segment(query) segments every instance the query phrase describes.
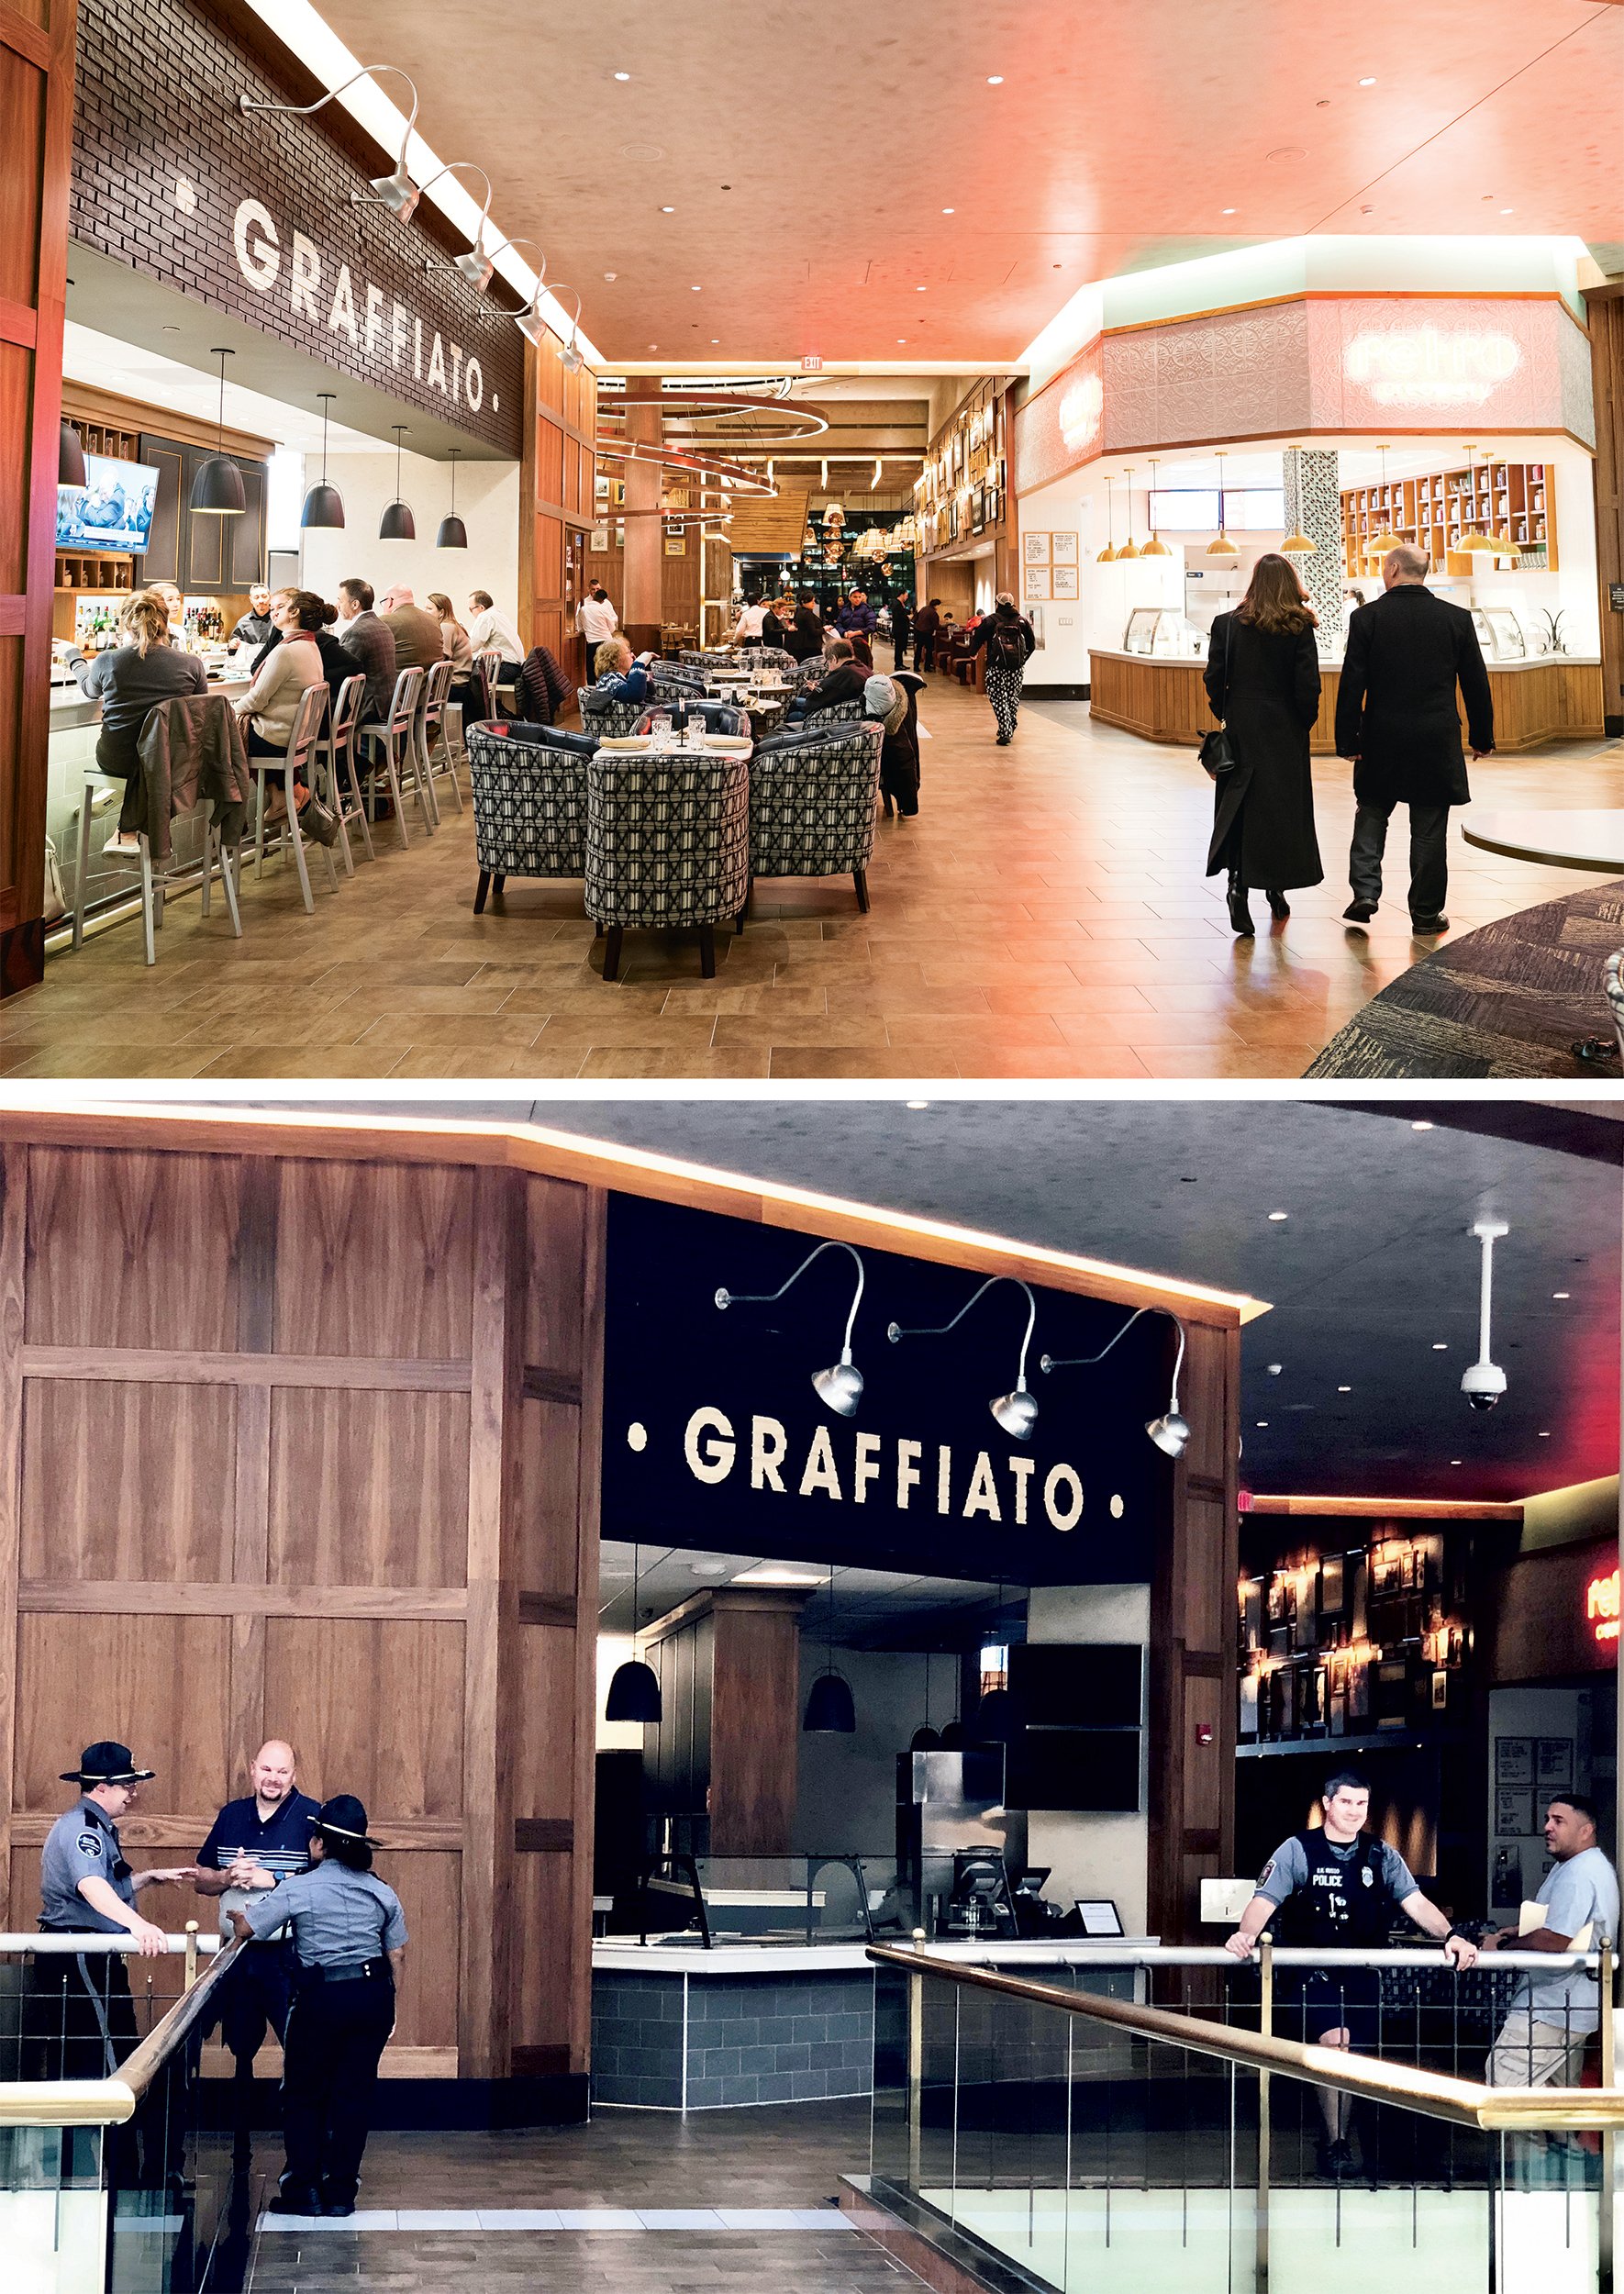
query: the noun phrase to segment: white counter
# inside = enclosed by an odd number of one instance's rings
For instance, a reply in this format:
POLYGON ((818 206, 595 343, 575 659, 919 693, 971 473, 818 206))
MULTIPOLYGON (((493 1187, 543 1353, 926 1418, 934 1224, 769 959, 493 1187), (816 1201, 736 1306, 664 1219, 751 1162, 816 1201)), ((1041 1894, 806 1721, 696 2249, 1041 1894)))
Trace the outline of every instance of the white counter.
MULTIPOLYGON (((873 1969, 864 1944, 720 1944, 710 1949, 656 1938, 645 1945, 627 1939, 599 1939, 593 1943, 594 1974, 724 1977, 850 1973, 873 1969)), ((925 1957, 983 1965, 990 1964, 1028 1971, 1043 1965, 1067 1966, 1119 1963, 1123 1950, 1156 1943, 1153 1936, 1108 1939, 939 1941, 929 1945, 925 1957)))
MULTIPOLYGON (((1493 675, 1556 667, 1599 668, 1599 655, 1533 654, 1520 658, 1501 659, 1485 656, 1485 666, 1493 675)), ((1093 658, 1127 662, 1157 668, 1185 667, 1200 670, 1205 668, 1207 657, 1205 648, 1199 652, 1146 654, 1119 648, 1090 647, 1093 658)), ((1340 655, 1321 655, 1318 662, 1322 672, 1340 671, 1343 662, 1340 655)))

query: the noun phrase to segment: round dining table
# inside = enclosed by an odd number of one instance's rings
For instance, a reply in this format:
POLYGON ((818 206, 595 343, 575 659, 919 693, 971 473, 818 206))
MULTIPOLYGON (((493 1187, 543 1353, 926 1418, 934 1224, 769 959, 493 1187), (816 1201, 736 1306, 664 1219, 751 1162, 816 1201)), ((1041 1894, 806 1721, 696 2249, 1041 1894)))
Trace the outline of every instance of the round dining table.
POLYGON ((1479 849, 1539 864, 1559 866, 1601 874, 1624 874, 1624 810, 1532 809, 1487 812, 1463 821, 1464 841, 1479 849))

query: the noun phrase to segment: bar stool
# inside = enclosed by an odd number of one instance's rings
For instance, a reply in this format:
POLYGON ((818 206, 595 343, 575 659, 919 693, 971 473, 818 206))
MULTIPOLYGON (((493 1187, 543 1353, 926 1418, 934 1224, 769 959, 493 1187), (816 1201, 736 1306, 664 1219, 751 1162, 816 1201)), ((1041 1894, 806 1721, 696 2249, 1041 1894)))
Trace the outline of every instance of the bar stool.
POLYGON ((484 681, 484 716, 487 719, 495 720, 498 708, 498 684, 504 658, 497 649, 481 651, 475 657, 475 663, 484 681))
POLYGON ((358 824, 369 860, 375 857, 355 758, 355 741, 367 683, 363 674, 345 678, 334 699, 321 747, 326 784, 325 795, 339 824, 340 845, 347 874, 354 875, 349 832, 350 822, 358 824))
POLYGON ((411 667, 399 671, 392 696, 388 718, 384 725, 361 725, 355 737, 362 752, 372 752, 373 770, 381 764, 387 779, 403 847, 408 844, 402 789, 403 776, 410 773, 422 810, 426 830, 431 829, 428 800, 422 786, 414 739, 414 729, 426 674, 423 667, 411 667))
MULTIPOLYGON (((302 696, 288 749, 280 757, 250 755, 249 762, 257 782, 255 852, 257 878, 262 875, 267 841, 266 807, 271 776, 280 777, 286 805, 286 819, 273 825, 273 843, 291 842, 306 912, 315 911, 305 852, 306 840, 300 828, 295 789, 295 778, 301 774, 312 790, 317 786, 317 751, 328 710, 328 690, 324 681, 307 687, 302 696)), ((336 894, 339 883, 329 846, 322 845, 330 888, 336 894)))
MULTIPOLYGON (((456 760, 450 747, 445 721, 450 690, 455 667, 449 658, 428 669, 418 724, 421 764, 431 789, 436 777, 449 776, 459 814, 464 809, 458 778, 456 760)), ((439 810, 436 797, 436 818, 439 810)))

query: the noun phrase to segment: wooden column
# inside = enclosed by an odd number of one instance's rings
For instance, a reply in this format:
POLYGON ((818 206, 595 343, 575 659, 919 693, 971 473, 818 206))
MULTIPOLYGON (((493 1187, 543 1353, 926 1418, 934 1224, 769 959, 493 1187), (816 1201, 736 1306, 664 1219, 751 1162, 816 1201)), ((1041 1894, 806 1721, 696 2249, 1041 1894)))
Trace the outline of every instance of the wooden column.
MULTIPOLYGON (((617 602, 623 628, 635 651, 659 647, 662 606, 662 521, 658 516, 644 514, 627 517, 623 574, 625 596, 617 602)), ((659 377, 628 377, 625 425, 628 441, 659 445, 662 439, 659 377)), ((658 463, 631 462, 619 465, 625 472, 627 512, 650 512, 657 509, 662 497, 662 473, 658 463)))
POLYGON ((806 1596, 776 1588, 719 1588, 712 1597, 715 1622, 710 1712, 710 1844, 714 1854, 787 1854, 792 1846, 796 1803, 800 1727, 799 1613, 806 1596))
POLYGON ((77 0, 33 0, 27 13, 0 4, 0 119, 5 121, 6 156, 0 160, 0 996, 36 984, 43 973, 43 880, 51 627, 77 0))
POLYGON ((1594 475, 1600 605, 1604 726, 1607 738, 1624 736, 1624 613, 1613 606, 1614 588, 1624 584, 1624 281, 1614 281, 1600 289, 1587 291, 1585 298, 1592 349, 1596 445, 1594 475))
POLYGON ((1192 1436, 1174 1474, 1171 1504, 1159 1537, 1152 1581, 1150 1665, 1149 1916, 1151 1932, 1168 1943, 1199 1941, 1199 1880, 1229 1874, 1234 1852, 1236 1586, 1239 1562, 1238 1506, 1240 1332, 1190 1326, 1180 1399, 1192 1436))
POLYGON ((595 379, 584 367, 572 372, 563 366, 560 340, 546 332, 539 344, 525 344, 525 409, 521 466, 518 568, 518 628, 528 645, 545 645, 574 683, 588 677, 574 624, 586 566, 586 530, 593 510, 595 379))

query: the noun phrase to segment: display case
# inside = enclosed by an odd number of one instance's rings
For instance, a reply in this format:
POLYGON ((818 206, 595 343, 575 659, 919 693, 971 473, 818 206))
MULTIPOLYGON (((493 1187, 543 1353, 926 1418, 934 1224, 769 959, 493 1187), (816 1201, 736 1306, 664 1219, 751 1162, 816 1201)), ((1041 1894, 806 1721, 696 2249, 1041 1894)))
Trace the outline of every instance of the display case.
POLYGON ((1191 657, 1207 651, 1205 636, 1178 607, 1135 607, 1129 616, 1122 649, 1127 653, 1156 658, 1191 657))
POLYGON ((662 1855, 645 1865, 637 1888, 610 1915, 610 1932, 636 1933, 640 1941, 708 1950, 721 1945, 789 1943, 806 1946, 872 1943, 877 1936, 901 1937, 907 1928, 897 1893, 895 1863, 890 1859, 837 1854, 826 1855, 662 1855))
POLYGON ((1503 661, 1526 659, 1529 650, 1525 635, 1515 610, 1508 606, 1490 606, 1473 607, 1472 616, 1485 660, 1503 661))

